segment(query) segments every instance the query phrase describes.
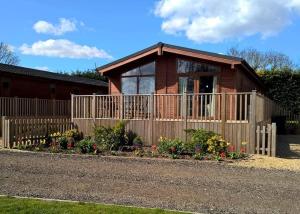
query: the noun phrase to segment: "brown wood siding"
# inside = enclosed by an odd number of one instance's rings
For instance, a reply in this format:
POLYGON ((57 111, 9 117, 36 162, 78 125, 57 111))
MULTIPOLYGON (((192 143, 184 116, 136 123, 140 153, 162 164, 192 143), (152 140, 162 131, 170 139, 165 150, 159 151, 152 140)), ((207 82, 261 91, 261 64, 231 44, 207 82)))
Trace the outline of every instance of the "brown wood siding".
POLYGON ((0 97, 4 96, 7 97, 25 97, 30 98, 53 99, 61 99, 63 100, 71 98, 70 93, 86 94, 93 94, 91 93, 106 94, 107 92, 107 87, 96 86, 70 82, 48 79, 37 77, 17 75, 8 73, 1 72, 0 81, 1 85, 0 86, 0 97), (3 87, 3 81, 9 81, 9 88, 5 89, 3 87), (55 91, 53 94, 51 91, 51 85, 55 87, 55 91))
MULTIPOLYGON (((216 74, 217 76, 217 93, 226 92, 242 92, 251 91, 255 89, 261 92, 261 88, 257 82, 249 75, 244 74, 249 71, 241 70, 244 68, 231 68, 232 65, 215 62, 211 61, 173 54, 165 53, 160 56, 153 56, 144 60, 140 60, 139 63, 135 62, 134 66, 142 65, 152 60, 156 61, 155 93, 160 94, 173 94, 178 93, 178 84, 179 76, 176 69, 176 62, 177 58, 179 58, 212 64, 216 65, 221 67, 221 72, 216 74)), ((127 65, 123 68, 119 68, 110 74, 108 76, 110 80, 110 85, 109 83, 110 90, 110 94, 117 94, 121 93, 121 85, 120 76, 122 71, 126 72, 128 69, 126 68, 133 68, 133 65, 127 65)), ((203 75, 208 75, 207 73, 203 73, 203 75)))

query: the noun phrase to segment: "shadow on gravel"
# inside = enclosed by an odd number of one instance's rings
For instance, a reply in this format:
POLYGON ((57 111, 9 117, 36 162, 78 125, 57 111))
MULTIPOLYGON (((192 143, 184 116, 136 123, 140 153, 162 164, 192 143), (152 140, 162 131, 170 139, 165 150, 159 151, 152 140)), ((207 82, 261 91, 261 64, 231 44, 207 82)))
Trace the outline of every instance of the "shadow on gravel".
POLYGON ((300 135, 278 135, 277 152, 277 156, 281 158, 292 159, 300 159, 300 135))

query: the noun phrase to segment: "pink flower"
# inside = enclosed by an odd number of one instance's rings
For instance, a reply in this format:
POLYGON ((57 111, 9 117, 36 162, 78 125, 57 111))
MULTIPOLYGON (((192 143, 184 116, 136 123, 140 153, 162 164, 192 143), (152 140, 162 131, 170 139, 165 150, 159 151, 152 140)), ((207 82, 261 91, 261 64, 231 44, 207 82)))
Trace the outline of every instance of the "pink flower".
POLYGON ((151 149, 152 151, 156 151, 157 149, 157 144, 156 146, 155 144, 151 146, 151 149))

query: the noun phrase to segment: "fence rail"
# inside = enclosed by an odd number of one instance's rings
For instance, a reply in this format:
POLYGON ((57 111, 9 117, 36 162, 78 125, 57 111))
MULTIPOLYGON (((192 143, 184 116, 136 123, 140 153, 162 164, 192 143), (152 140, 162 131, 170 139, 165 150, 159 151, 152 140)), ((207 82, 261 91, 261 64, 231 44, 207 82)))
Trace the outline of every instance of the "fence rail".
POLYGON ((53 116, 49 117, 43 116, 45 117, 10 117, 2 116, 2 130, 3 134, 2 141, 2 147, 13 148, 19 145, 30 145, 39 143, 43 139, 49 134, 56 132, 63 132, 74 127, 69 117, 55 117, 53 116))

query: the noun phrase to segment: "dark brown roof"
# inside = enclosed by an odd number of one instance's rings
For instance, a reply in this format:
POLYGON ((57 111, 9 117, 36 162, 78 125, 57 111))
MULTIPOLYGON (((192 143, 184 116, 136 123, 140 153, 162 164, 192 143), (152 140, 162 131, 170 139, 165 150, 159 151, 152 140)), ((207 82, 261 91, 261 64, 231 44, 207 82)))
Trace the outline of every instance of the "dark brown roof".
POLYGON ((51 72, 40 70, 29 68, 11 65, 4 64, 0 63, 0 72, 4 72, 11 73, 19 75, 23 75, 27 76, 38 77, 56 80, 64 81, 82 84, 107 87, 109 83, 103 82, 105 81, 91 79, 82 77, 74 76, 63 74, 51 72))
POLYGON ((128 59, 129 59, 147 52, 154 49, 161 47, 173 48, 176 49, 190 52, 195 53, 197 53, 209 56, 225 59, 235 61, 242 62, 244 61, 242 58, 219 54, 211 52, 204 51, 195 49, 187 48, 159 42, 159 43, 156 44, 144 49, 129 55, 114 61, 110 63, 104 65, 97 68, 98 71, 111 66, 127 60, 128 59))

